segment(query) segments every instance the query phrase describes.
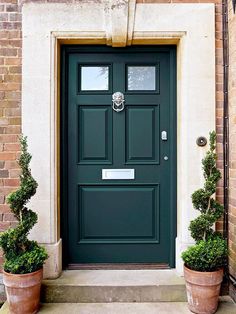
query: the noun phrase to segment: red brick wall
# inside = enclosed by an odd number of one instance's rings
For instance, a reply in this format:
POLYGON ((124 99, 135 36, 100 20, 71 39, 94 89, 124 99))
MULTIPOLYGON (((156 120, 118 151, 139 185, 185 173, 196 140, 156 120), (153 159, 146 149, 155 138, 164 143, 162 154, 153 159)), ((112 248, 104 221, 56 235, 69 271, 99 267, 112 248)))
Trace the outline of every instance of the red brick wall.
MULTIPOLYGON (((10 213, 9 208, 6 204, 6 195, 18 186, 19 182, 18 177, 19 173, 18 166, 16 162, 17 155, 19 151, 18 137, 21 131, 21 49, 22 45, 21 36, 21 13, 16 0, 0 0, 0 232, 11 226, 15 226, 16 222, 14 216, 10 213)), ((0 254, 0 264, 2 264, 2 257, 0 254)))
MULTIPOLYGON (((229 175, 229 246, 230 250, 229 263, 229 270, 232 275, 236 278, 236 14, 234 14, 231 1, 229 1, 229 129, 230 135, 229 139, 230 153, 229 157, 230 159, 229 168, 230 166, 229 175)), ((230 289, 230 293, 236 302, 236 288, 235 290, 231 284, 230 289)))
MULTIPOLYGON (((19 172, 18 166, 16 160, 19 150, 18 137, 21 131, 21 49, 22 45, 21 36, 21 13, 16 0, 0 0, 0 233, 10 226, 13 227, 18 223, 6 204, 6 196, 18 186, 19 182, 18 178, 19 172)), ((0 302, 5 300, 5 293, 3 288, 0 284, 0 302)), ((0 267, 4 259, 0 251, 0 267)))

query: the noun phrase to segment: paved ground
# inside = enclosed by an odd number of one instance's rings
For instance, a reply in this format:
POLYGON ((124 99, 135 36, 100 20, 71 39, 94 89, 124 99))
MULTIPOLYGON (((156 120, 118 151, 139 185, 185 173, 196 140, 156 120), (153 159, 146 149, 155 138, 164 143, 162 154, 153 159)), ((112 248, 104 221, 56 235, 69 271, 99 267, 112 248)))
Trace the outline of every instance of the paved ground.
MULTIPOLYGON (((187 303, 183 302, 164 302, 162 303, 100 303, 87 304, 75 303, 54 303, 42 304, 41 308, 39 312, 41 314, 53 313, 54 314, 116 314, 187 314, 191 313, 187 308, 187 303)), ((217 314, 236 314, 236 304, 228 297, 222 298, 218 309, 217 314)), ((0 314, 9 314, 7 303, 6 302, 0 311, 0 314)))

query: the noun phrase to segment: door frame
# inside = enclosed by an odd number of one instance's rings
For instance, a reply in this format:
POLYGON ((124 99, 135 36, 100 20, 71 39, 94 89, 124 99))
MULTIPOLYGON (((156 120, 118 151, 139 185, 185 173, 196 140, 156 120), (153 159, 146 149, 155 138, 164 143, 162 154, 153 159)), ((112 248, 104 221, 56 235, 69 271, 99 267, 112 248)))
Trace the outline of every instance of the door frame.
MULTIPOLYGON (((96 46, 92 45, 61 45, 60 48, 60 93, 59 126, 60 142, 59 156, 60 164, 59 168, 60 202, 60 235, 63 240, 62 253, 62 259, 63 269, 67 268, 68 262, 68 227, 68 214, 67 199, 68 195, 66 186, 68 178, 67 169, 64 165, 67 165, 67 154, 68 148, 66 139, 67 129, 67 88, 66 84, 68 79, 67 75, 68 63, 68 54, 84 51, 99 52, 109 51, 113 52, 117 49, 121 52, 129 53, 130 52, 164 52, 169 53, 170 57, 170 114, 169 118, 172 126, 170 129, 170 163, 171 185, 170 196, 171 200, 170 239, 170 267, 175 268, 175 257, 176 253, 175 246, 175 241, 177 234, 177 98, 176 94, 177 86, 177 74, 176 45, 163 45, 159 46, 155 45, 139 46, 134 46, 122 48, 114 48, 103 45, 96 46)), ((142 269, 167 268, 162 266, 158 267, 158 264, 125 264, 97 264, 93 265, 89 264, 83 266, 83 268, 92 269, 90 268, 123 269, 142 269)), ((82 268, 81 263, 79 268, 82 268)))

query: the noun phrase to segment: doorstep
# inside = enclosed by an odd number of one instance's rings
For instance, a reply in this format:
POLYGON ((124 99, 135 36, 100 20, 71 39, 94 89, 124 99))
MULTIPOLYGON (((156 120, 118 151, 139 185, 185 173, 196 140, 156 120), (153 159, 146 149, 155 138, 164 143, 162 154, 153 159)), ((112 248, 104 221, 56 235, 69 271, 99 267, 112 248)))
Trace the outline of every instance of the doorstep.
MULTIPOLYGON (((122 313, 135 314, 176 314, 187 314, 192 313, 188 310, 186 302, 165 302, 161 303, 105 303, 92 303, 94 304, 86 303, 73 303, 53 303, 41 304, 41 307, 39 313, 45 314, 49 313, 58 314, 66 314, 64 313, 76 314, 80 313, 81 314, 118 314, 122 313)), ((217 314, 231 314, 236 313, 236 304, 232 301, 230 297, 221 297, 217 314)), ((6 302, 0 311, 0 314, 9 314, 8 306, 6 302)))
POLYGON ((169 270, 73 270, 63 271, 62 275, 57 279, 53 280, 43 280, 41 299, 43 303, 97 303, 120 302, 186 302, 186 292, 184 279, 178 275, 174 269, 169 270))

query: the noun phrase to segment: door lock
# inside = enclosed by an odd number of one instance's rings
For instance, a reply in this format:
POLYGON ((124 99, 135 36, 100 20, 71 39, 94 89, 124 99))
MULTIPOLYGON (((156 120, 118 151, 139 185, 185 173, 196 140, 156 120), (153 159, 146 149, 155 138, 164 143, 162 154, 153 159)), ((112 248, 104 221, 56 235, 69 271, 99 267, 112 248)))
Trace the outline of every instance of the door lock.
POLYGON ((161 138, 163 141, 167 141, 168 137, 167 136, 167 131, 162 131, 161 134, 161 138))

